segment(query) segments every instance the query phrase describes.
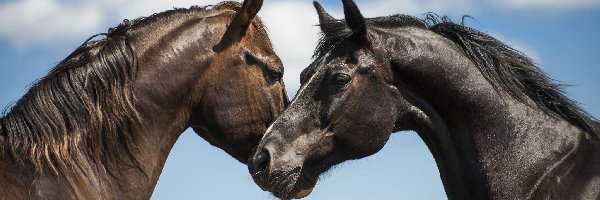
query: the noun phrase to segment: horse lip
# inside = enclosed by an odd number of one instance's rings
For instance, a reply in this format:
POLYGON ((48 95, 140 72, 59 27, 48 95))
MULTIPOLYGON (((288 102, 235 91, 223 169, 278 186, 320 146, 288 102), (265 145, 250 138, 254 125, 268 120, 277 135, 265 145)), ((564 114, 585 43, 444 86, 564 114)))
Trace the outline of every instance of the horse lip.
POLYGON ((281 199, 289 199, 296 198, 296 193, 295 191, 299 189, 297 183, 298 179, 301 175, 301 167, 296 167, 296 168, 287 172, 283 172, 277 176, 272 173, 268 174, 260 173, 262 174, 252 174, 255 181, 263 191, 271 192, 275 196, 281 199))
POLYGON ((305 198, 311 194, 316 186, 318 180, 318 176, 315 180, 311 180, 307 183, 302 185, 297 185, 296 187, 297 192, 294 194, 294 198, 297 199, 305 198))
POLYGON ((294 198, 297 199, 305 198, 305 197, 309 196, 312 192, 315 186, 314 185, 308 189, 305 189, 301 190, 295 194, 294 198))
POLYGON ((268 178, 266 174, 262 173, 258 173, 256 174, 252 174, 252 176, 255 182, 259 187, 262 191, 264 191, 269 192, 269 188, 267 182, 268 182, 268 178))
MULTIPOLYGON (((313 191, 316 186, 316 185, 318 178, 315 180, 311 180, 307 183, 305 182, 300 180, 302 175, 300 174, 296 174, 297 176, 295 182, 289 191, 287 191, 287 194, 283 195, 279 194, 286 197, 283 199, 301 199, 306 197, 310 195, 313 191), (302 183, 303 182, 306 184, 299 184, 297 183, 302 183)), ((292 179, 294 179, 291 177, 287 177, 292 179)))

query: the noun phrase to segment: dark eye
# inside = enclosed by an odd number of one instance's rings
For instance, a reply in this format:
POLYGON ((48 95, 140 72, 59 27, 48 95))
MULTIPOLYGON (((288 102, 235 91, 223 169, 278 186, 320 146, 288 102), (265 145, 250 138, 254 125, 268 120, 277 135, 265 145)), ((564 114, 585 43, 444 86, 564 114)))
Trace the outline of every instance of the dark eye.
POLYGON ((250 53, 249 52, 245 52, 244 54, 244 58, 247 64, 252 65, 256 64, 257 62, 258 64, 258 61, 256 57, 250 53))
POLYGON ((351 77, 347 74, 339 73, 334 75, 331 81, 332 81, 332 84, 342 86, 347 84, 351 79, 351 77))
POLYGON ((280 81, 283 77, 283 73, 278 71, 272 71, 271 70, 270 75, 274 81, 280 81))

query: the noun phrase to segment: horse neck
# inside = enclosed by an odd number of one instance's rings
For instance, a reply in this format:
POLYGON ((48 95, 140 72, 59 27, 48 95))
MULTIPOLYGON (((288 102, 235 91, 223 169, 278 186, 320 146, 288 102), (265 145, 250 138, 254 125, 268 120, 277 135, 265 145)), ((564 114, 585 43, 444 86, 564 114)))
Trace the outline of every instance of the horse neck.
MULTIPOLYGON (((5 145, 4 133, 0 133, 0 194, 9 199, 149 199, 157 182, 167 157, 177 138, 185 130, 186 126, 181 117, 168 115, 163 113, 164 118, 171 118, 170 120, 156 121, 145 121, 147 126, 136 130, 132 135, 136 136, 132 142, 134 148, 130 150, 133 156, 129 156, 129 152, 123 148, 109 155, 119 157, 115 159, 111 159, 119 162, 96 162, 83 153, 77 152, 77 166, 72 166, 56 175, 48 166, 37 172, 34 165, 26 161, 20 161, 11 156, 9 150, 5 145), (177 120, 182 122, 173 122, 177 120)), ((154 119, 146 114, 141 116, 148 119, 154 119)))
MULTIPOLYGON (((202 92, 198 85, 202 85, 205 70, 208 66, 211 55, 207 50, 206 45, 194 44, 200 41, 181 41, 177 39, 155 38, 161 42, 180 43, 190 45, 181 50, 188 53, 173 55, 171 49, 148 47, 146 51, 139 54, 140 67, 145 67, 139 71, 138 78, 134 84, 138 109, 145 124, 143 129, 138 130, 143 137, 135 141, 137 149, 133 153, 135 158, 141 161, 143 173, 138 170, 129 170, 127 178, 115 180, 124 185, 128 185, 131 191, 122 193, 121 197, 141 198, 150 197, 161 173, 167 158, 176 141, 189 126, 194 98, 202 92), (157 80, 165 81, 169 83, 163 84, 157 84, 157 80), (198 55, 203 55, 201 59, 194 60, 198 55)), ((195 32, 181 31, 189 35, 202 35, 195 32)), ((177 38, 195 38, 186 35, 177 38)), ((204 30, 206 29, 190 27, 194 30, 204 30)), ((168 32, 164 35, 173 35, 173 32, 168 32)), ((206 43, 215 43, 211 41, 206 43)))
MULTIPOLYGON (((129 199, 146 199, 150 198, 169 153, 179 136, 188 128, 190 107, 187 97, 178 94, 189 94, 199 79, 202 70, 208 57, 204 57, 205 60, 195 61, 188 59, 172 58, 166 62, 164 56, 168 54, 150 46, 146 52, 140 52, 136 42, 131 42, 131 47, 136 53, 138 69, 132 84, 135 98, 135 106, 143 123, 142 127, 134 127, 133 133, 129 133, 132 145, 130 149, 120 148, 117 152, 109 155, 118 157, 116 163, 100 163, 92 161, 81 152, 76 155, 83 161, 84 165, 76 166, 66 174, 58 175, 47 169, 39 174, 30 163, 20 163, 3 150, 4 131, 0 133, 0 194, 7 194, 15 199, 129 199), (199 70, 193 71, 182 69, 176 70, 178 66, 195 66, 199 70), (65 191, 57 195, 56 191, 65 191)), ((185 49, 191 52, 204 54, 203 50, 191 49, 185 49)), ((0 119, 0 132, 4 126, 0 119)), ((195 57, 190 55, 182 55, 190 58, 195 57)), ((152 38, 158 40, 163 38, 152 38)))
MULTIPOLYGON (((429 147, 437 162, 442 176, 450 197, 457 199, 471 198, 476 199, 484 198, 503 199, 523 199, 532 195, 540 184, 551 177, 551 173, 560 174, 556 168, 564 160, 574 160, 567 158, 580 151, 580 143, 590 141, 576 128, 564 121, 548 115, 537 109, 511 100, 507 105, 493 107, 489 110, 474 109, 463 112, 450 111, 434 105, 425 111, 430 120, 430 128, 417 130, 421 137, 429 147)), ((444 106, 461 107, 461 101, 453 101, 445 97, 446 102, 444 106)))
POLYGON ((548 173, 555 173, 558 164, 566 158, 580 151, 578 143, 588 143, 587 135, 563 119, 550 115, 539 109, 531 102, 518 101, 505 92, 495 90, 470 60, 452 42, 431 34, 410 30, 405 35, 419 34, 410 39, 410 48, 429 47, 425 49, 407 49, 404 44, 394 40, 392 48, 397 57, 392 58, 393 67, 399 82, 398 87, 402 88, 403 98, 415 105, 409 113, 420 122, 415 125, 410 125, 420 136, 428 146, 437 162, 449 199, 524 199, 534 194, 536 189, 548 178, 548 173), (419 51, 419 55, 407 55, 419 51), (422 59, 421 55, 431 56, 422 59))
MULTIPOLYGON (((188 128, 195 98, 200 98, 203 89, 198 89, 204 82, 205 72, 209 67, 213 54, 210 44, 215 44, 219 38, 215 37, 198 38, 198 36, 206 36, 208 32, 216 32, 217 27, 224 29, 226 25, 206 23, 202 20, 213 15, 201 17, 195 16, 164 22, 159 21, 154 25, 143 27, 130 33, 132 49, 136 52, 139 69, 133 84, 136 100, 136 107, 145 125, 132 135, 141 136, 134 139, 135 149, 132 150, 132 156, 137 160, 130 160, 124 166, 134 166, 139 160, 140 169, 130 167, 124 170, 114 169, 122 174, 115 177, 111 176, 109 181, 115 183, 117 193, 116 197, 127 199, 146 199, 150 197, 157 183, 167 158, 177 139, 188 128), (163 48, 167 46, 172 48, 163 48)), ((115 167, 122 168, 123 164, 115 167)))

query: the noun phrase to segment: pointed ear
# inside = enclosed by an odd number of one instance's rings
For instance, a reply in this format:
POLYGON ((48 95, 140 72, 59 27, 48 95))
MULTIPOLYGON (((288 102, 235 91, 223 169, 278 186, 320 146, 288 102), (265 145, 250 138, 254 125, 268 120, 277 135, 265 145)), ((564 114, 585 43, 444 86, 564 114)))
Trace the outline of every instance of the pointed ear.
POLYGON ((240 41, 246 33, 253 20, 262 7, 263 0, 245 0, 242 5, 241 9, 235 14, 231 23, 228 27, 225 33, 218 44, 213 47, 213 51, 218 52, 223 50, 227 48, 233 44, 240 41))
POLYGON ((367 28, 366 20, 365 19, 362 15, 358 7, 353 0, 343 0, 344 12, 347 24, 353 32, 354 37, 365 44, 369 43, 367 28))
POLYGON ((236 19, 240 20, 239 22, 242 27, 242 31, 248 30, 247 29, 260 10, 263 4, 263 0, 245 0, 242 5, 242 7, 238 13, 236 15, 236 19))
POLYGON ((336 21, 336 19, 329 14, 325 10, 321 5, 321 4, 314 0, 313 4, 316 10, 319 17, 319 23, 321 30, 326 36, 330 33, 332 33, 335 26, 334 25, 336 21))

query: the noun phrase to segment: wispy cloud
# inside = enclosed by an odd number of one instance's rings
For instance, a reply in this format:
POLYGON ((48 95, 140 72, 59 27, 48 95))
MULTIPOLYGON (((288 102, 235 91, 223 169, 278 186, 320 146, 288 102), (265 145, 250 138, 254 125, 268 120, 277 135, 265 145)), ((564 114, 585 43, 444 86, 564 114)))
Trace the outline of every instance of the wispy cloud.
POLYGON ((189 7, 193 5, 213 5, 218 3, 223 0, 170 0, 166 1, 162 0, 104 0, 100 1, 96 0, 85 0, 91 2, 100 2, 104 8, 104 13, 113 13, 117 16, 113 16, 113 18, 116 17, 120 19, 131 19, 136 18, 142 16, 148 16, 154 13, 161 12, 168 9, 177 8, 185 8, 189 7))
POLYGON ((18 46, 27 46, 33 43, 52 41, 57 38, 65 38, 84 34, 88 34, 99 27, 104 19, 101 10, 90 5, 83 4, 74 6, 60 3, 55 0, 24 0, 22 1, 10 1, 0 6, 0 37, 4 38, 18 46))
MULTIPOLYGON (((430 12, 434 12, 444 14, 469 14, 474 7, 473 0, 369 0, 357 1, 355 0, 361 11, 365 17, 375 17, 399 14, 405 14, 417 16, 430 12)), ((336 2, 328 4, 325 9, 336 18, 343 18, 342 2, 338 0, 327 1, 330 2, 336 2)))
POLYGON ((310 1, 280 1, 282 2, 266 4, 260 14, 269 31, 271 39, 278 54, 284 63, 286 71, 284 77, 288 91, 294 92, 300 87, 299 75, 302 70, 311 63, 311 56, 317 42, 319 34, 319 29, 316 25, 318 24, 318 18, 310 1))
POLYGON ((488 0, 489 3, 495 6, 500 6, 506 9, 519 10, 527 10, 550 11, 569 11, 588 8, 593 7, 600 7, 600 0, 488 0))
MULTIPOLYGON (((119 0, 105 0, 101 1, 95 0, 71 1, 66 2, 59 0, 23 0, 19 1, 9 1, 0 3, 0 37, 19 47, 30 47, 38 45, 47 45, 52 42, 69 40, 69 38, 76 37, 90 36, 95 33, 107 30, 106 24, 111 24, 115 25, 123 19, 132 19, 142 16, 146 16, 175 7, 188 7, 192 5, 196 5, 198 1, 190 0, 156 1, 132 0, 127 1, 119 0)), ((203 5, 215 4, 221 1, 217 0, 207 0, 202 1, 203 5)))
POLYGON ((365 15, 366 16, 372 17, 388 15, 399 14, 420 15, 429 12, 436 12, 446 14, 460 14, 469 13, 473 6, 473 0, 380 0, 376 1, 363 1, 361 8, 365 15))

